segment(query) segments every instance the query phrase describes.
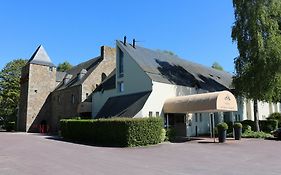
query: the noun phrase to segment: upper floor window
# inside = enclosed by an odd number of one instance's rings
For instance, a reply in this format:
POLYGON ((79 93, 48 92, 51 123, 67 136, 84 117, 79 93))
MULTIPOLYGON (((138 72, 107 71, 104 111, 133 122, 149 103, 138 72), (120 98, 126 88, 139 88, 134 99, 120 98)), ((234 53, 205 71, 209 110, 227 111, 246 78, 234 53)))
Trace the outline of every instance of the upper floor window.
POLYGON ((159 117, 160 116, 158 111, 157 113, 156 111, 156 117, 159 117))
POLYGON ((75 102, 75 97, 72 93, 71 97, 71 101, 73 105, 75 102))
POLYGON ((198 122, 198 115, 199 114, 195 113, 195 122, 198 122))
POLYGON ((153 112, 151 111, 149 111, 149 117, 152 117, 153 116, 153 112))
POLYGON ((123 92, 124 90, 124 82, 122 81, 123 82, 118 82, 118 88, 119 92, 123 92))
POLYGON ((117 53, 119 53, 118 60, 118 73, 119 77, 123 77, 124 75, 124 69, 123 65, 124 61, 124 55, 123 51, 119 48, 119 52, 117 53))

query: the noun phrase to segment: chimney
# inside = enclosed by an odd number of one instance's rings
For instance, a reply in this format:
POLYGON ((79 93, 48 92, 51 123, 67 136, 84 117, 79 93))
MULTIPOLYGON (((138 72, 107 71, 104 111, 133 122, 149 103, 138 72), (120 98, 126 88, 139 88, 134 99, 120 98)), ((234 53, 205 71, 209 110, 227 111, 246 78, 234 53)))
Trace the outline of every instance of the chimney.
POLYGON ((101 49, 101 56, 103 60, 114 59, 116 55, 116 50, 117 49, 106 46, 102 46, 101 49))
POLYGON ((124 37, 123 43, 126 47, 126 41, 127 37, 125 35, 124 37))
POLYGON ((134 38, 133 41, 133 46, 132 44, 133 48, 135 48, 135 44, 136 42, 134 38))
POLYGON ((63 83, 65 84, 69 83, 68 82, 72 77, 72 75, 70 74, 66 74, 66 75, 63 80, 63 83))
POLYGON ((78 75, 78 80, 81 80, 83 77, 87 72, 87 70, 83 69, 82 69, 78 75))

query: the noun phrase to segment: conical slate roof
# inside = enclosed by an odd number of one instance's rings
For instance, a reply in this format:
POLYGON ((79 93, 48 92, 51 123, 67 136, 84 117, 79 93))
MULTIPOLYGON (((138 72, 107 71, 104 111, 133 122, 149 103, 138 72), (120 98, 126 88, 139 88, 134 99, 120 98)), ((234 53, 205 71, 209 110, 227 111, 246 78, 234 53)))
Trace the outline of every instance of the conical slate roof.
POLYGON ((40 45, 33 54, 29 60, 28 63, 42 65, 48 66, 55 67, 55 66, 52 62, 45 50, 43 46, 41 45, 40 45))

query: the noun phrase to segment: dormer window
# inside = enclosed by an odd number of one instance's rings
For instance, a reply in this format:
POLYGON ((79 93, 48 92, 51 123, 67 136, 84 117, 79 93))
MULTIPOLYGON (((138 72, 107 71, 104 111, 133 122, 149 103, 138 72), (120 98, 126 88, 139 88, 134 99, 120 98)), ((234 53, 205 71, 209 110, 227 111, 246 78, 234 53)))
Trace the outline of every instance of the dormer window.
POLYGON ((118 56, 118 73, 119 77, 123 77, 124 75, 123 63, 124 61, 124 53, 123 52, 119 47, 118 51, 119 55, 118 56))

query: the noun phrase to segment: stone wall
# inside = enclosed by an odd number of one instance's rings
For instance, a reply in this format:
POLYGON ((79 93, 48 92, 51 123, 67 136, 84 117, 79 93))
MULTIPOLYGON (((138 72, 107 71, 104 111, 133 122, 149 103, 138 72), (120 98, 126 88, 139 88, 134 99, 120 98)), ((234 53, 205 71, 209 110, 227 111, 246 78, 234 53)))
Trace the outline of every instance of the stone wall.
POLYGON ((52 113, 51 129, 52 133, 57 131, 59 127, 59 123, 60 119, 65 118, 69 118, 78 117, 79 115, 77 111, 78 106, 81 101, 81 85, 77 85, 77 86, 72 87, 57 91, 54 91, 51 96, 52 102, 52 107, 51 105, 52 113))

